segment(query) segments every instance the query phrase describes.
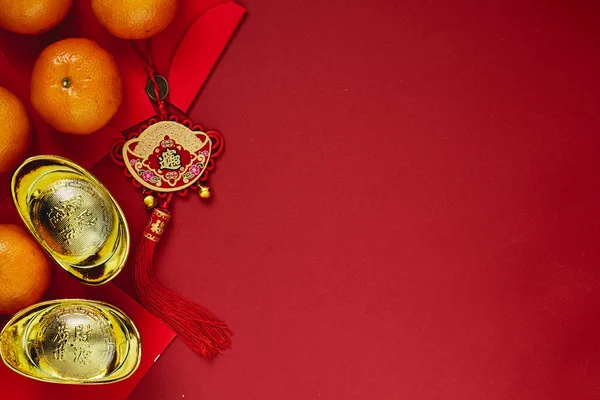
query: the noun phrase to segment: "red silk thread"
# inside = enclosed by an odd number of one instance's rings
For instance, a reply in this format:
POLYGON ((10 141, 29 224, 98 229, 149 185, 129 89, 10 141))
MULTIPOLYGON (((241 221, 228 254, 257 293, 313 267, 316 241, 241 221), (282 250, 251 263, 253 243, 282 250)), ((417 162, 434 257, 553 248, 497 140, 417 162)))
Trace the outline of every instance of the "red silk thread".
POLYGON ((137 46, 135 42, 132 43, 134 49, 138 55, 146 65, 146 72, 153 84, 153 90, 158 107, 159 112, 158 113, 160 120, 167 120, 168 116, 165 103, 161 97, 159 87, 157 81, 156 82, 155 70, 153 66, 152 53, 150 47, 150 40, 146 41, 148 58, 146 58, 141 50, 137 46))
POLYGON ((224 350, 231 347, 231 331, 224 322, 208 310, 160 284, 153 273, 153 259, 155 248, 165 231, 171 216, 169 205, 172 198, 170 194, 161 207, 154 210, 145 229, 136 254, 133 273, 134 283, 142 304, 151 312, 163 320, 173 329, 189 348, 198 354, 208 359, 220 354, 224 350))

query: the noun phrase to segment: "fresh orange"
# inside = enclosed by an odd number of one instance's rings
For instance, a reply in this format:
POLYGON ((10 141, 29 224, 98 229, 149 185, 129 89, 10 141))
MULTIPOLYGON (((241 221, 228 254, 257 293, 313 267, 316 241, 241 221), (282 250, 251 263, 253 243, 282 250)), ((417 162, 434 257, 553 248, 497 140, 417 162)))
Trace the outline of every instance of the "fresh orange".
POLYGON ((23 158, 31 143, 31 125, 25 108, 21 101, 13 94, 5 88, 0 87, 0 121, 2 121, 2 130, 0 130, 0 173, 11 171, 23 158))
POLYGON ((0 27, 21 34, 38 34, 51 29, 58 25, 67 15, 72 5, 73 0, 0 0, 0 27))
POLYGON ((31 99, 33 107, 47 122, 59 131, 76 134, 89 134, 105 126, 118 110, 122 100, 122 84, 118 67, 111 54, 89 39, 77 38, 70 38, 52 44, 42 51, 33 68, 31 86, 31 99))
POLYGON ((125 39, 143 39, 151 37, 164 30, 174 19, 179 7, 180 0, 91 0, 92 9, 99 21, 115 36, 125 39))
POLYGON ((49 287, 51 276, 51 263, 40 246, 23 227, 16 225, 0 224, 0 314, 12 314, 39 301, 49 287))

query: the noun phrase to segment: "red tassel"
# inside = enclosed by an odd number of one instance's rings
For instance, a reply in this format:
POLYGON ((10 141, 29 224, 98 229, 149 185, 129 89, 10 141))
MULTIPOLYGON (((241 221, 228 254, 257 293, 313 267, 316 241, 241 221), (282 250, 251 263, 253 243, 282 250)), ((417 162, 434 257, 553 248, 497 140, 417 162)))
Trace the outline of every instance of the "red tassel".
POLYGON ((231 347, 231 338, 232 333, 225 323, 209 311, 158 283, 152 271, 154 250, 170 219, 170 212, 163 208, 154 210, 138 247, 133 272, 135 286, 142 304, 152 313, 161 319, 196 353, 208 359, 231 347))

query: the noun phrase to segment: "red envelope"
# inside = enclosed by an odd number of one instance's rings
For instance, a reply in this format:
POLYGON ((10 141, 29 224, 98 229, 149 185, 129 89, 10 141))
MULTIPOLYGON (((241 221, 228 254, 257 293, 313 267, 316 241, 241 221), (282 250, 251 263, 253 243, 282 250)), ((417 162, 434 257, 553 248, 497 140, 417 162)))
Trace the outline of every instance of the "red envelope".
POLYGON ((153 38, 151 42, 151 53, 156 70, 168 79, 170 87, 170 102, 183 111, 187 112, 213 67, 244 15, 245 9, 232 1, 222 0, 190 0, 183 2, 175 22, 164 31, 153 38))

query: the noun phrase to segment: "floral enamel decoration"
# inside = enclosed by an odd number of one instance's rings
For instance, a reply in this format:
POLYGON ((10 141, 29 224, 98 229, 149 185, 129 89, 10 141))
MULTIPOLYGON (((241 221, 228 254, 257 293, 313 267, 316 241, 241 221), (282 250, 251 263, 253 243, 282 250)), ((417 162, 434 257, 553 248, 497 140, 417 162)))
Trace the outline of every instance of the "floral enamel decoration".
POLYGON ((122 153, 126 166, 132 177, 145 187, 156 192, 173 192, 185 189, 195 183, 201 177, 209 162, 212 144, 211 139, 207 133, 200 131, 193 131, 184 125, 173 121, 162 121, 151 125, 142 132, 139 137, 131 139, 124 144, 122 153))

